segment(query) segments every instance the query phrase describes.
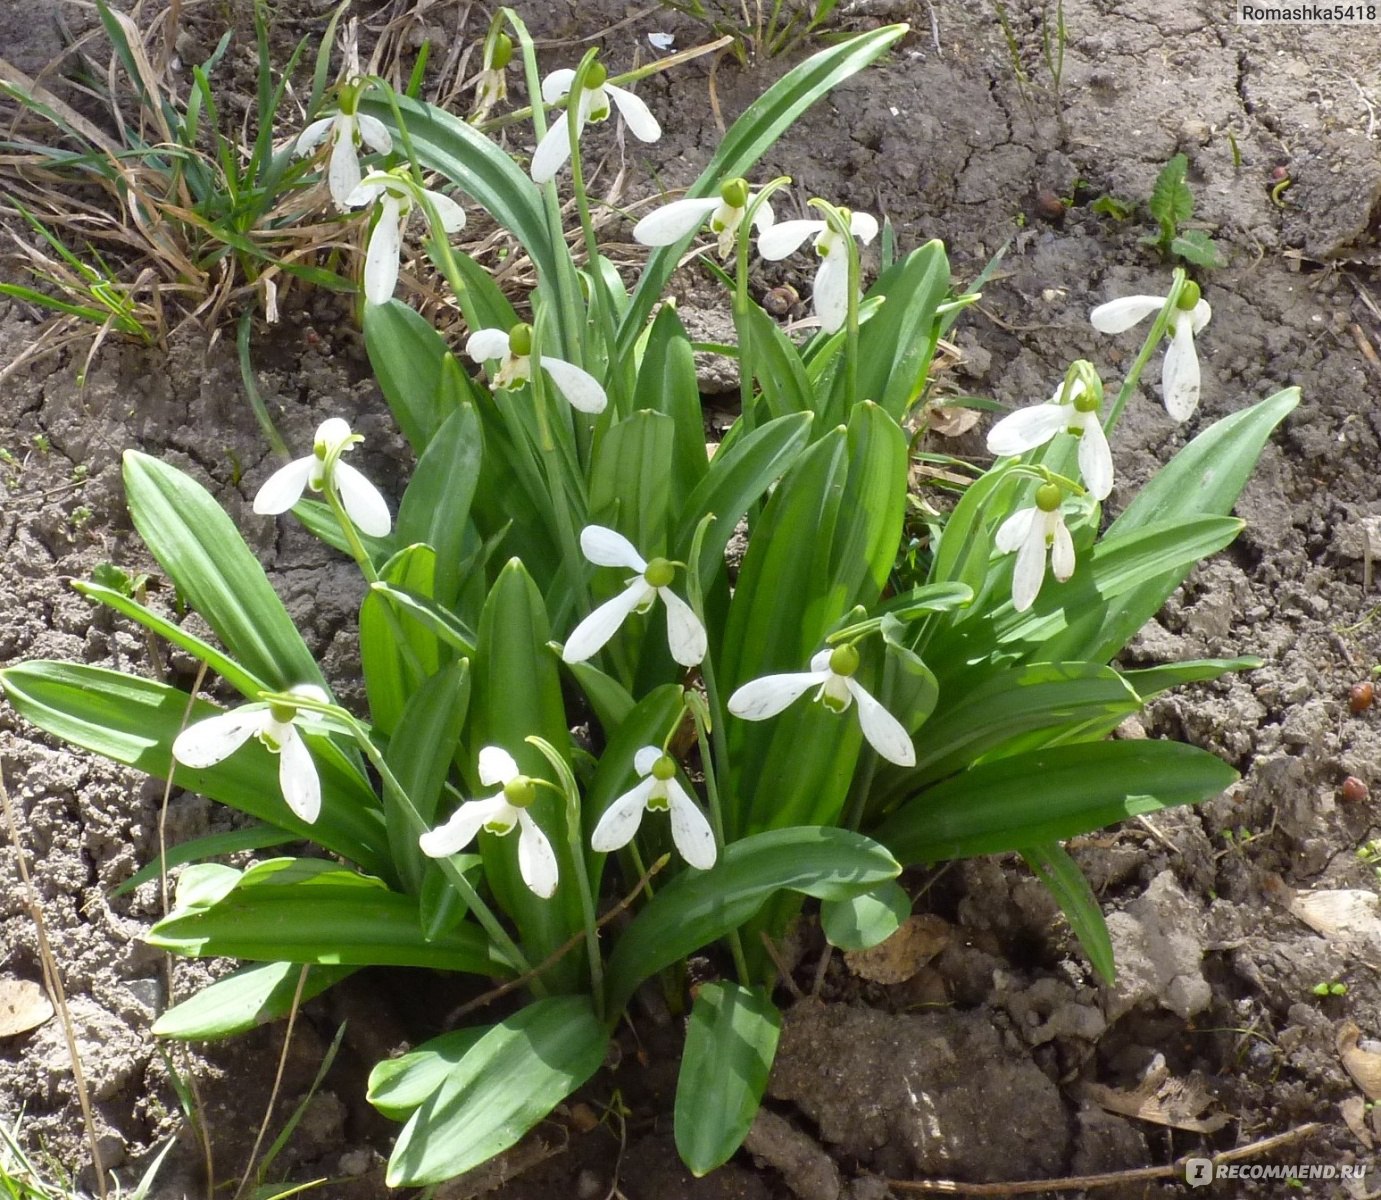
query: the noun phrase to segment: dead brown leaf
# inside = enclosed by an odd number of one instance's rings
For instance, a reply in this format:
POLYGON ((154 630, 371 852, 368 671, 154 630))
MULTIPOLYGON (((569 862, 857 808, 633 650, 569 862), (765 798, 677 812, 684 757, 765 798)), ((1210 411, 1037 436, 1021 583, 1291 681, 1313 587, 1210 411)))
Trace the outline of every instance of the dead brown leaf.
POLYGON ((54 1011, 43 988, 38 983, 9 976, 0 977, 0 1038, 10 1037, 27 1032, 43 1024, 52 1017, 54 1011))

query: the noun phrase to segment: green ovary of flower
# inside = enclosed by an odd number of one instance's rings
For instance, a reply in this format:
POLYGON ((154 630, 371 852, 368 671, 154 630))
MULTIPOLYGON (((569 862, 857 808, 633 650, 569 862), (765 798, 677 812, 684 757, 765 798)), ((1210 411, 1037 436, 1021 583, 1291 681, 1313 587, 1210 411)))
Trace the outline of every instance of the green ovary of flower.
POLYGON ((846 644, 835 648, 831 653, 828 666, 831 672, 842 677, 850 677, 855 674, 860 664, 860 654, 854 645, 846 644))
POLYGON ((1060 506, 1062 499, 1062 491, 1058 485, 1051 483, 1047 483, 1040 486, 1035 492, 1035 502, 1038 509, 1047 513, 1056 511, 1060 506))
POLYGON ((269 711, 273 720, 281 724, 289 724, 297 714, 296 708, 290 705, 278 704, 269 704, 269 711))
POLYGON ((669 756, 664 754, 654 762, 651 773, 654 778, 662 782, 670 781, 676 775, 676 762, 669 756))
POLYGON ((489 64, 493 70, 504 70, 512 59, 513 47, 511 38, 503 33, 498 33, 494 39, 489 64))
POLYGON ((522 358, 528 356, 532 353, 532 327, 525 323, 518 323, 509 330, 509 345, 511 353, 522 358))
POLYGON ((647 584, 655 589, 668 587, 673 581, 675 573, 674 565, 667 559, 658 557, 651 560, 643 572, 643 577, 647 584))
POLYGON ((721 186, 720 195, 725 204, 735 208, 742 208, 746 206, 749 194, 748 183, 742 177, 729 180, 721 186))
POLYGON ((585 90, 594 90, 602 87, 608 79, 607 70, 600 62, 591 62, 584 79, 585 90))
POLYGON ((536 796, 536 789, 532 779, 520 774, 504 785, 503 794, 506 801, 514 808, 525 809, 532 804, 536 796))
POLYGON ((1182 289, 1177 301, 1177 309, 1188 312, 1192 311, 1198 304, 1201 298, 1201 290, 1195 282, 1187 281, 1182 289))
POLYGON ((1085 387, 1073 400, 1073 406, 1076 412, 1085 413, 1092 413, 1098 411, 1101 403, 1101 397, 1085 387))

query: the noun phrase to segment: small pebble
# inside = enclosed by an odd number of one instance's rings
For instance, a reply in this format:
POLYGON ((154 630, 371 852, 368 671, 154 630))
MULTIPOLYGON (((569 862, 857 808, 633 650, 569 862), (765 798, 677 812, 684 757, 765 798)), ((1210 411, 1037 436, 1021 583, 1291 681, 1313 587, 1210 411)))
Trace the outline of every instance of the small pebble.
POLYGON ((1035 198, 1035 212, 1042 219, 1052 223, 1062 221, 1066 212, 1066 203, 1054 190, 1048 188, 1044 188, 1037 191, 1035 198))
POLYGON ((1351 804, 1359 804, 1368 798, 1369 791, 1367 785, 1360 779, 1354 776, 1347 776, 1342 783, 1339 792, 1339 796, 1342 801, 1351 804))
POLYGON ((1362 682, 1353 685, 1350 690, 1349 697, 1349 708, 1352 714, 1359 714, 1370 708, 1374 701, 1375 689, 1372 682, 1362 682))

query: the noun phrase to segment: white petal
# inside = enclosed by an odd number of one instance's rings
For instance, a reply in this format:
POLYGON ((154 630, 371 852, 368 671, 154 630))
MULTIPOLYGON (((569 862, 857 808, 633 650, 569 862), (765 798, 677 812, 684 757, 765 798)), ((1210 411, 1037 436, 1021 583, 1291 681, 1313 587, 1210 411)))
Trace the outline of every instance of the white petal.
POLYGON ((1049 441, 1068 427, 1070 414, 1064 406, 1048 404, 1031 406, 1008 415, 994 425, 987 435, 987 447, 990 453, 1000 457, 1020 455, 1049 441))
POLYGON ((511 823, 513 809, 501 794, 487 799, 467 801, 460 806, 445 824, 420 836, 419 846, 423 853, 432 858, 447 857, 458 852, 473 841, 481 828, 497 819, 506 818, 511 823))
POLYGON ((848 689, 857 703, 860 726, 867 741, 880 756, 899 766, 910 767, 915 765, 915 748, 905 728, 889 711, 851 677, 847 682, 848 689))
POLYGON ((324 117, 310 123, 301 133, 294 144, 294 155, 305 156, 315 150, 325 139, 335 122, 335 117, 324 117))
POLYGON ((1192 331, 1196 334, 1208 323, 1212 316, 1211 308, 1207 301, 1200 299, 1191 313, 1192 331))
POLYGON ((387 128, 376 118, 367 115, 356 114, 356 122, 364 144, 376 152, 386 154, 392 151, 392 138, 387 128))
POLYGON ((518 848, 518 861, 520 873, 527 886, 539 897, 548 898, 554 893, 558 880, 558 864, 550 842, 526 810, 519 810, 518 819, 520 830, 518 848))
POLYGON ((733 693, 728 702, 728 711, 734 715, 747 720, 765 720, 777 715, 812 687, 827 681, 832 673, 826 669, 807 672, 768 675, 744 684, 733 693))
POLYGON ((346 205, 351 208, 361 208, 373 203, 382 195, 390 191, 387 183, 380 180, 372 174, 362 182, 346 197, 346 205))
POLYGON ((834 675, 829 666, 833 652, 832 648, 826 647, 813 655, 809 663, 810 672, 834 675))
POLYGON ((488 746, 481 749, 478 758, 478 773, 482 786, 489 787, 507 784, 519 776, 520 772, 515 760, 506 750, 496 746, 488 746))
POLYGON ((351 199, 361 184, 362 175, 357 153, 352 137, 347 135, 337 136, 332 148, 328 169, 329 190, 333 200, 339 210, 345 211, 352 206, 351 199))
POLYGON ((702 662, 707 652, 707 637, 705 629, 689 605, 667 588, 657 589, 665 605, 669 648, 675 661, 685 667, 695 666, 702 662))
POLYGON ((552 180, 570 157, 569 125, 564 113, 552 114, 558 118, 549 128, 537 147, 530 165, 530 176, 538 185, 552 180))
POLYGON ((569 92, 575 78, 575 71, 571 69, 558 69, 547 75, 541 83, 541 91, 544 102, 552 104, 566 96, 569 92))
POLYGON ((994 540, 995 548, 1004 553, 1009 553, 1020 548, 1027 540, 1032 525, 1040 511, 1032 506, 1017 511, 1004 520, 997 530, 994 540))
POLYGON ((563 650, 562 659, 567 663, 583 662, 599 651, 615 634, 629 615, 654 594, 654 590, 639 576, 622 592, 596 609, 579 624, 568 637, 563 650))
POLYGON ((285 801, 294 814, 305 822, 314 823, 319 815, 321 806, 321 786, 311 754, 299 732, 290 727, 287 735, 282 739, 280 752, 279 781, 285 801))
POLYGON ((591 837, 591 849, 603 853, 608 853, 627 845, 636 833, 646 808, 646 801, 657 781, 650 777, 644 779, 633 788, 616 799, 601 817, 591 837))
POLYGON ((821 328, 829 334, 841 329, 847 319, 848 305, 848 256, 828 256, 821 261, 816 273, 813 288, 813 308, 821 323, 821 328))
POLYGON ((337 461, 334 468, 334 481, 343 507, 354 524, 361 532, 374 537, 386 537, 391 529, 391 519, 386 502, 375 486, 359 471, 344 461, 337 461))
POLYGON ((663 755, 662 749, 657 746, 645 746, 637 751, 633 760, 635 769, 640 776, 647 776, 651 773, 655 764, 663 755))
POLYGON ((452 234, 464 228, 466 221, 466 215, 460 204, 450 197, 435 191, 424 189, 425 194, 435 207, 443 229, 445 233, 452 234))
POLYGON ((851 216, 850 226, 851 232, 855 238, 864 244, 870 243, 877 234, 879 229, 879 224, 876 218, 869 213, 854 211, 851 216))
POLYGON ((1023 612, 1030 608, 1039 592, 1044 578, 1046 558, 1045 523, 1039 510, 1032 508, 1033 518, 1024 540, 1019 548, 1013 571, 1013 605, 1016 611, 1023 612))
POLYGON ((465 344, 465 353, 473 362, 482 363, 491 359, 498 359, 507 356, 510 349, 509 332, 496 328, 479 330, 471 334, 465 344))
POLYGON ((1085 485, 1095 499, 1102 501, 1110 494, 1113 482, 1113 460, 1105 432, 1096 413, 1090 413, 1082 431, 1078 453, 1078 461, 1085 485))
POLYGON ((1106 334, 1113 334, 1126 331, 1149 315, 1158 312, 1165 305, 1165 297, 1142 295, 1131 295, 1097 306, 1090 314, 1090 320, 1095 329, 1106 334))
POLYGON ((799 219, 777 223, 761 233, 758 240, 758 251, 763 258, 773 261, 783 259, 795 251, 807 238, 819 233, 826 227, 824 221, 799 219))
POLYGON ((571 405, 578 410, 590 414, 597 414, 603 411, 607 405, 607 397, 602 387, 594 377, 582 369, 564 360, 540 355, 539 362, 551 377, 557 388, 571 405))
POLYGON ((327 453, 334 451, 345 444, 351 437, 352 433, 349 423, 345 419, 338 417, 332 417, 322 422, 314 433, 314 444, 320 444, 324 446, 327 453))
POLYGON ((640 572, 645 570, 648 565, 629 540, 614 530, 599 525, 590 525, 582 529, 580 540, 582 552, 589 562, 599 566, 629 568, 640 572))
POLYGON ((1051 565, 1052 573, 1058 581, 1063 582, 1070 578, 1076 569, 1075 553, 1071 536, 1061 516, 1057 512, 1053 528, 1053 543, 1051 547, 1051 565))
POLYGON ((253 511, 259 515, 276 515, 288 511, 300 500, 311 476, 316 460, 314 454, 293 461, 273 473, 257 491, 253 504, 253 511))
POLYGON ((665 204, 647 215, 636 224, 632 232, 633 239, 643 245, 654 246, 671 245, 693 232, 720 204, 719 197, 683 199, 665 204))
POLYGON ((717 856, 717 849, 712 829, 706 817, 678 781, 674 778, 667 783, 671 826, 674 844, 684 860, 693 867, 707 871, 714 866, 717 856))
POLYGON ((605 91, 612 99, 630 131, 640 140, 646 143, 656 142, 660 137, 663 130, 643 100, 633 93, 623 88, 606 83, 605 91))
POLYGON ((204 769, 219 763, 239 749, 248 739, 260 730, 271 717, 268 708, 249 705, 198 722, 182 731, 173 743, 172 754, 177 761, 193 769, 204 769))
POLYGON ((775 214, 769 202, 764 201, 757 210, 753 222, 753 227, 760 233, 771 227, 775 224, 775 214))
POLYGON ((1168 414, 1177 422, 1187 420, 1198 406, 1200 395, 1200 369, 1193 339, 1193 325, 1187 314, 1180 314, 1177 318, 1176 329, 1165 355, 1162 373, 1163 401, 1168 414))
POLYGON ((385 194, 381 201, 382 210, 370 236, 364 272, 364 289, 367 301, 376 304, 383 304, 393 297, 399 271, 401 248, 400 207, 397 198, 390 194, 385 194))

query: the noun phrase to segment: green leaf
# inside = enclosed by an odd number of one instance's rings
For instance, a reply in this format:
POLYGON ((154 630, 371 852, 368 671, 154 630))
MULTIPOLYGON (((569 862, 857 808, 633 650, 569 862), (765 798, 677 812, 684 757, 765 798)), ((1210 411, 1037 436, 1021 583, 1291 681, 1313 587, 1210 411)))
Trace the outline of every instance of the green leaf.
POLYGON ((414 621, 434 635, 441 642, 455 650, 460 656, 471 657, 475 654, 476 635, 455 615, 428 597, 402 587, 379 580, 371 585, 371 592, 385 600, 407 621, 414 621))
POLYGON ((399 1056, 380 1060, 371 1071, 368 1080, 367 1101, 384 1115, 396 1121, 404 1121, 445 1082, 456 1066, 488 1030, 484 1025, 455 1030, 428 1040, 412 1051, 399 1056))
POLYGON ((1193 196, 1185 181, 1188 165, 1188 158, 1181 153, 1173 156, 1160 171, 1154 185, 1148 206, 1152 215, 1172 236, 1179 227, 1193 215, 1193 196))
POLYGON ((460 925, 428 941, 423 937, 416 899, 388 889, 382 882, 321 860, 276 859, 246 869, 230 891, 210 904, 188 903, 180 887, 177 907, 151 929, 145 940, 155 947, 194 957, 221 956, 263 961, 349 966, 378 965, 424 967, 488 976, 505 974, 508 970, 477 925, 460 925))
POLYGON ((961 583, 969 587, 974 595, 980 594, 987 579, 992 548, 992 537, 987 521, 989 502, 998 489, 1008 482, 1009 469, 999 466, 986 473, 966 489, 945 524, 939 545, 936 549, 929 580, 930 584, 961 583))
POLYGON ((790 414, 814 412, 816 407, 813 387, 807 375, 798 348, 773 320, 756 305, 750 305, 741 317, 740 342, 741 370, 751 370, 762 392, 763 400, 770 415, 779 419, 790 414))
POLYGON ((1113 948, 1102 910, 1087 880, 1075 862, 1057 842, 1023 849, 1021 853, 1030 868, 1055 897, 1092 965, 1105 984, 1114 985, 1116 974, 1113 948))
POLYGON ((1208 269, 1217 269, 1225 266, 1225 261, 1217 244, 1202 230, 1188 230, 1172 239, 1170 246, 1170 252, 1197 266, 1208 269))
MULTIPOLYGON (((291 1010, 302 966, 289 962, 274 962, 244 967, 220 979, 163 1013, 154 1023, 152 1031, 156 1036, 187 1040, 215 1040, 243 1032, 285 1016, 291 1010)), ((315 997, 355 971, 355 967, 329 966, 309 966, 300 997, 301 1004, 315 997)))
POLYGON ((590 522, 618 529, 648 558, 663 554, 667 548, 667 528, 676 431, 674 419, 658 412, 643 410, 610 427, 597 444, 590 467, 588 512, 590 522))
POLYGON ((389 1187, 418 1186, 446 1180, 482 1164, 513 1145, 560 1102, 593 1075, 603 1062, 608 1037, 585 997, 564 996, 534 1001, 485 1032, 451 1069, 443 1083, 413 1112, 390 1157, 386 1178, 389 1187))
POLYGON ((916 794, 872 833, 906 864, 1013 851, 1071 837, 1132 817, 1178 805, 1196 803, 1219 794, 1238 778, 1237 772, 1211 754, 1181 743, 1142 740, 1077 743, 992 760, 916 794))
MULTIPOLYGON (((672 304, 662 306, 652 324, 638 371, 633 400, 634 410, 646 409, 664 414, 672 420, 675 431, 669 486, 672 511, 684 511, 686 497, 705 475, 708 465, 705 444, 705 428, 692 345, 672 304)), ((595 511, 592 486, 591 513, 595 511)))
POLYGON ((223 833, 207 835, 168 848, 165 855, 157 856, 124 882, 109 891, 108 896, 112 898, 126 893, 184 863, 196 862, 244 851, 272 847, 296 840, 297 835, 270 825, 257 824, 223 833))
POLYGON ((1122 677, 1144 701, 1167 690, 1184 684, 1214 680, 1229 672, 1255 670, 1264 665, 1264 660, 1254 656, 1243 656, 1231 659, 1190 660, 1147 669, 1122 672, 1122 677))
MULTIPOLYGON (((169 686, 104 669, 69 663, 34 661, 0 671, 0 685, 20 715, 58 738, 159 778, 167 778, 172 768, 171 745, 183 726, 224 712, 169 686)), ((392 875, 382 814, 368 782, 335 745, 325 738, 306 733, 322 786, 322 810, 315 824, 302 821, 285 805, 279 787, 279 759, 254 739, 219 764, 201 771, 177 766, 176 783, 339 854, 373 874, 392 875)))
POLYGON ((372 368, 396 421, 419 459, 451 411, 442 405, 442 386, 444 363, 451 356, 444 340, 433 325, 400 301, 391 299, 382 304, 365 304, 363 326, 366 347, 372 368))
MULTIPOLYGON (((443 647, 433 630, 422 622, 401 620, 391 600, 371 588, 361 605, 359 624, 359 647, 367 697, 374 726, 387 737, 393 734, 409 699, 426 678, 438 672, 443 661, 443 647)), ((404 548, 385 564, 379 574, 382 582, 429 598, 433 595, 437 553, 427 544, 415 544, 404 548)))
POLYGON ((619 938, 606 971, 610 1013, 622 1010, 642 980, 733 930, 754 915, 772 893, 782 888, 823 899, 846 899, 896 877, 900 870, 886 848, 859 834, 839 828, 799 826, 752 835, 727 845, 717 865, 708 872, 686 872, 660 889, 619 938))
POLYGON ((675 1142, 683 1162, 697 1178, 724 1164, 739 1148, 747 1134, 765 1091, 780 1034, 781 1016, 762 988, 746 988, 728 981, 705 983, 697 992, 689 1022, 677 1085, 674 1120, 675 1142))
POLYGON ((318 666, 260 566, 226 514, 206 490, 188 476, 161 461, 135 451, 125 451, 123 472, 131 517, 143 540, 193 609, 200 613, 230 652, 250 674, 285 692, 294 685, 308 683, 327 688, 318 666))
POLYGON ((845 950, 855 951, 868 949, 881 943, 893 934, 912 912, 912 901, 906 891, 894 881, 888 881, 868 891, 846 899, 822 902, 820 912, 821 927, 830 945, 845 950))

